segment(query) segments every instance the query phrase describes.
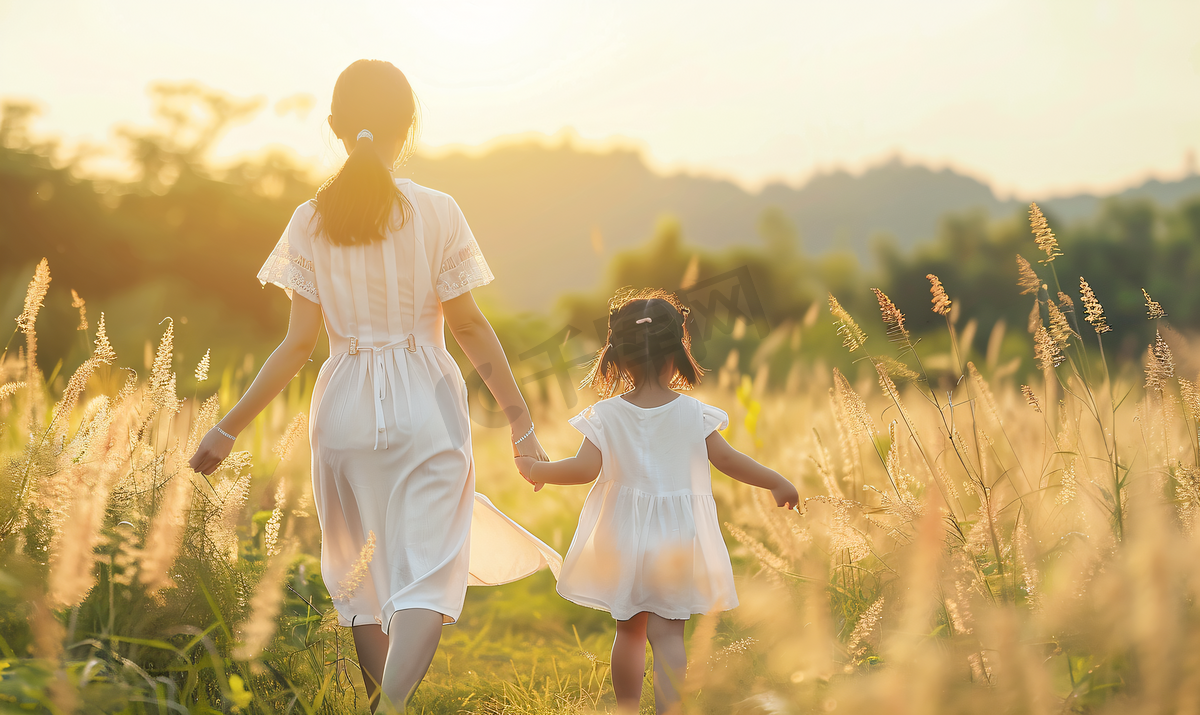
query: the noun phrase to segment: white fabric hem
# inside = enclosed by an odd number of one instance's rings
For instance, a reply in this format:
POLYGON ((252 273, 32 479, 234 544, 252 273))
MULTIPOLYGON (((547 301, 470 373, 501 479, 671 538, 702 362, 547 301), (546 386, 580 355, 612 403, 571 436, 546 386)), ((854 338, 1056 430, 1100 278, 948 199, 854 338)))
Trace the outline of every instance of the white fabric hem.
POLYGON ((598 599, 591 599, 583 595, 564 593, 561 589, 556 589, 557 593, 565 599, 578 605, 609 613, 615 620, 625 621, 643 612, 648 612, 670 620, 688 620, 694 615, 702 615, 714 612, 723 612, 732 610, 738 606, 739 602, 735 597, 730 604, 716 604, 706 607, 698 605, 693 605, 688 609, 670 609, 651 606, 633 606, 615 611, 611 606, 598 599))

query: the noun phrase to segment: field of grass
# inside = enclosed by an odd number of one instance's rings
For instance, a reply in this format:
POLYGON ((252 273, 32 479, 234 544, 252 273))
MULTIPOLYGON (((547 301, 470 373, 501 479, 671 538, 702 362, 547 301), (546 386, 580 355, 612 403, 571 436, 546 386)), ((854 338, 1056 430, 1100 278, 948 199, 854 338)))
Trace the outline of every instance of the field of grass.
MULTIPOLYGON (((1010 300, 1038 300, 1029 320, 1039 371, 1023 385, 996 360, 998 351, 962 354, 958 315, 934 278, 928 306, 946 319, 945 339, 917 341, 887 296, 876 294, 888 335, 867 335, 831 296, 829 311, 856 363, 846 374, 804 364, 791 365, 787 389, 771 389, 769 371, 745 377, 729 366, 710 376, 697 396, 730 412, 729 441, 795 481, 805 499, 799 513, 775 509, 763 494, 714 473, 714 490, 738 576, 740 608, 690 622, 686 713, 1200 712, 1200 538, 1195 527, 1200 498, 1200 388, 1181 372, 1196 361, 1188 340, 1169 329, 1162 308, 1146 296, 1147 310, 1160 332, 1139 361, 1113 362, 1100 301, 1105 289, 1055 275, 1053 240, 1034 218, 1043 263, 1024 266, 1010 300)), ((176 356, 168 322, 141 377, 124 367, 134 361, 112 355, 95 316, 81 316, 80 336, 96 348, 72 376, 42 375, 36 366, 36 318, 50 273, 44 265, 33 279, 16 336, 0 365, 0 706, 27 712, 188 712, 337 713, 366 711, 349 634, 333 625, 330 589, 319 577, 319 535, 308 485, 305 411, 313 375, 307 371, 243 434, 221 471, 206 479, 185 469, 193 445, 253 376, 253 364, 218 370, 199 355, 176 356), (178 395, 184 375, 195 394, 178 395)), ((607 615, 565 602, 546 572, 506 587, 471 589, 461 623, 450 628, 410 711, 425 713, 591 713, 614 707, 606 666, 613 627, 607 615)), ((475 440, 479 490, 561 552, 570 539, 586 488, 549 488, 534 495, 512 467, 506 432, 477 428, 475 440)), ((565 423, 572 410, 553 401, 535 406, 539 435, 553 458, 573 453, 580 438, 565 423)), ((648 687, 642 712, 654 712, 648 687)))

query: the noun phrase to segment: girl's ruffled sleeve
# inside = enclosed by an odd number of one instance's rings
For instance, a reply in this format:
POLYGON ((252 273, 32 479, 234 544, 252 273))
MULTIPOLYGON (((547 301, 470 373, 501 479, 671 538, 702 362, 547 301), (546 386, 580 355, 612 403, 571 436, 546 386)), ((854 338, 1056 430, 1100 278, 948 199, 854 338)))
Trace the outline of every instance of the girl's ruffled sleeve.
POLYGON ((461 295, 473 289, 487 284, 493 281, 494 277, 473 235, 461 210, 453 199, 449 199, 449 208, 447 240, 443 253, 443 259, 436 282, 436 289, 439 299, 444 302, 461 295))
POLYGON ((320 303, 316 282, 310 228, 313 217, 313 208, 309 202, 297 209, 285 230, 257 275, 261 285, 271 283, 285 290, 290 299, 296 294, 315 303, 320 303))
POLYGON ((714 431, 723 430, 727 428, 729 424, 728 416, 726 412, 718 408, 705 404, 702 405, 703 425, 703 437, 705 438, 714 431))
POLYGON ((604 432, 600 418, 596 411, 594 406, 589 406, 573 417, 568 420, 569 424, 578 431, 598 448, 604 451, 605 447, 604 432))

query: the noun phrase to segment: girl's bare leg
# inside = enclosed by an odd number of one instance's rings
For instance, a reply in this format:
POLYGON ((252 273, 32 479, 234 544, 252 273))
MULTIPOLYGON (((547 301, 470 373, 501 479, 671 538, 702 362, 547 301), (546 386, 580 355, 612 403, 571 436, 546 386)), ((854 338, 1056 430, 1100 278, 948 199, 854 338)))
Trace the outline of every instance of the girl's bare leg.
POLYGON ((617 621, 616 632, 611 657, 611 670, 614 692, 617 702, 618 711, 622 713, 637 713, 639 709, 645 669, 645 649, 647 637, 646 625, 648 613, 642 612, 625 621, 617 621))
POLYGON ((426 673, 436 652, 443 626, 443 615, 427 609, 406 609, 395 612, 392 616, 388 633, 389 644, 381 682, 381 687, 385 711, 403 712, 409 698, 426 673))
POLYGON ((378 704, 379 685, 382 680, 389 644, 387 635, 383 633, 381 626, 373 623, 368 625, 353 626, 352 630, 357 656, 364 682, 371 713, 375 712, 378 704))
POLYGON ((684 627, 687 621, 668 619, 652 614, 645 614, 648 616, 645 628, 653 652, 655 701, 656 712, 660 715, 679 711, 680 695, 685 679, 687 663, 684 641, 684 627))

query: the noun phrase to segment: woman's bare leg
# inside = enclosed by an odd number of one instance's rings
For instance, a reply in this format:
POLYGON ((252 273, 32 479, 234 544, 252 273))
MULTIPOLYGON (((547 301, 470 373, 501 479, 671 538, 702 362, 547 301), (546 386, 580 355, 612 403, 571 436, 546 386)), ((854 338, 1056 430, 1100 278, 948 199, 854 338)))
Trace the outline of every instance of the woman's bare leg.
POLYGON ((369 625, 354 626, 352 630, 358 661, 362 674, 371 711, 373 713, 377 709, 379 685, 382 679, 389 646, 388 637, 379 625, 373 623, 369 625))
POLYGON ((687 663, 684 641, 684 627, 687 621, 668 619, 652 614, 647 614, 646 633, 653 652, 655 701, 656 712, 660 715, 679 711, 680 695, 685 679, 687 663))
POLYGON ((647 613, 642 612, 625 621, 617 621, 616 632, 611 657, 611 673, 618 711, 622 713, 638 713, 645 671, 645 657, 647 613))
POLYGON ((436 652, 443 626, 443 615, 427 609, 404 609, 393 613, 388 632, 389 644, 382 679, 382 692, 385 702, 392 711, 403 712, 410 696, 425 675, 436 652))

